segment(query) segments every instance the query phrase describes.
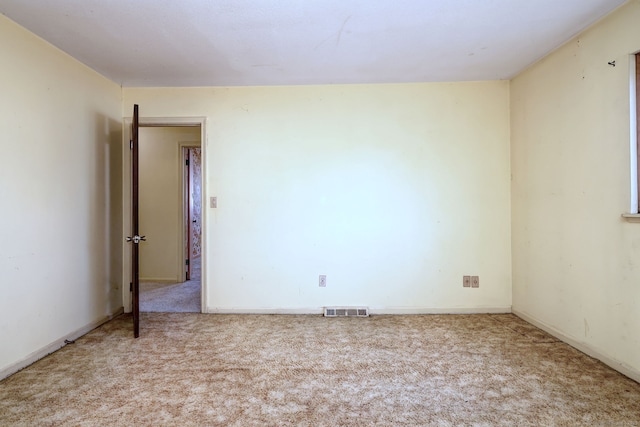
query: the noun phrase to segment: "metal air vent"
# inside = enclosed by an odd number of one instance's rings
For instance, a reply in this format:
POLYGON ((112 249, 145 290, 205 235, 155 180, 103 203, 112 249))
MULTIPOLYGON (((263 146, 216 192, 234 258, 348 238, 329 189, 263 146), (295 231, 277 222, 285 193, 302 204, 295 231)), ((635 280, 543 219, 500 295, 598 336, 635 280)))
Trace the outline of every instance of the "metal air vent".
POLYGON ((367 307, 324 307, 324 317, 369 317, 369 312, 367 307))

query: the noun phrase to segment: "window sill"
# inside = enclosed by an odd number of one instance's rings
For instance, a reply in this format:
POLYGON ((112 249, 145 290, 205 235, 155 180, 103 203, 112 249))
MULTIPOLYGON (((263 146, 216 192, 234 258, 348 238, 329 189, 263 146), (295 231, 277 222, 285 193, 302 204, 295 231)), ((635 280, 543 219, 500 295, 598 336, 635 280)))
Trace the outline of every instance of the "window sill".
POLYGON ((631 222, 640 222, 640 214, 628 213, 624 213, 621 215, 626 221, 631 222))

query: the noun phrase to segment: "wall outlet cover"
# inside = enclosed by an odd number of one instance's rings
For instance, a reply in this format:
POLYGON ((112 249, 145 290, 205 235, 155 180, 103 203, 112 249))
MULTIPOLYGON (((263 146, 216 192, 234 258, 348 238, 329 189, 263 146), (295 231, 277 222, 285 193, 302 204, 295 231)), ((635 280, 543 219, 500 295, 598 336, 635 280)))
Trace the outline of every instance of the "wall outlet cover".
POLYGON ((479 276, 472 276, 471 279, 471 287, 474 288, 479 288, 479 276))

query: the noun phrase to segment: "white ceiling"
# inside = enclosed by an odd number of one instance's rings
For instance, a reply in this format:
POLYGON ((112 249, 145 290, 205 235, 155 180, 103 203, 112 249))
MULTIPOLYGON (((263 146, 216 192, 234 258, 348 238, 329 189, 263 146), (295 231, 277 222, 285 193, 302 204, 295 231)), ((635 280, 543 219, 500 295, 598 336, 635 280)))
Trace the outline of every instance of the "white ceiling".
POLYGON ((72 0, 0 0, 0 12, 122 86, 213 86, 359 83, 386 83, 509 79, 626 1, 623 0, 72 0))

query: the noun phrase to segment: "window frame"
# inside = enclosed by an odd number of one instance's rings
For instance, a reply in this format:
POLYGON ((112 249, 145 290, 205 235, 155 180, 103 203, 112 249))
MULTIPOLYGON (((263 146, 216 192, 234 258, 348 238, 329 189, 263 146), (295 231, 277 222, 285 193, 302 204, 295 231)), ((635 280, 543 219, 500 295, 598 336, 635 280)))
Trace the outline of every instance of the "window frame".
POLYGON ((640 161, 640 129, 638 125, 640 121, 640 110, 638 106, 640 103, 640 52, 629 55, 629 99, 630 147, 630 201, 629 214, 623 214, 628 220, 632 221, 640 220, 640 173, 639 169, 640 161))
POLYGON ((630 62, 634 66, 631 74, 632 88, 631 98, 632 102, 631 108, 632 124, 631 129, 632 141, 635 137, 635 147, 636 149, 635 158, 636 168, 635 166, 636 188, 635 195, 636 197, 634 209, 635 213, 640 213, 640 173, 638 173, 638 165, 640 165, 640 126, 638 125, 640 122, 640 108, 637 107, 640 105, 640 52, 635 54, 630 62))

